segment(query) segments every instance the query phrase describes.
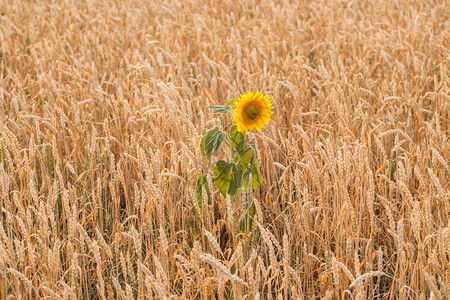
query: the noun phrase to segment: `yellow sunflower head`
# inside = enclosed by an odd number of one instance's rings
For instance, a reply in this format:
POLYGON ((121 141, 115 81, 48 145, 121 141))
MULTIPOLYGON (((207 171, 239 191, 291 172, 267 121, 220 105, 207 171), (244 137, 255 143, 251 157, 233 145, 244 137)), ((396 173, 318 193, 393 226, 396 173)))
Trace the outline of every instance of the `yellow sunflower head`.
POLYGON ((271 115, 273 114, 273 104, 271 100, 269 95, 264 95, 261 91, 257 91, 254 93, 250 91, 246 94, 241 95, 239 99, 235 103, 236 107, 233 109, 233 113, 235 116, 233 120, 236 123, 238 132, 245 132, 253 130, 255 127, 258 131, 262 130, 265 125, 268 124, 271 119, 271 115))

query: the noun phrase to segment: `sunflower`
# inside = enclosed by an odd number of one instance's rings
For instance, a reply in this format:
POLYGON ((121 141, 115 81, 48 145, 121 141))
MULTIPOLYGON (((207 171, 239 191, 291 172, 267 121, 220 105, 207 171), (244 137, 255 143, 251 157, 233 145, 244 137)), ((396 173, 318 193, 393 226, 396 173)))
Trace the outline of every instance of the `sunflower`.
POLYGON ((254 93, 250 91, 246 94, 241 95, 239 99, 235 103, 236 107, 233 109, 233 113, 235 116, 233 120, 236 123, 238 132, 244 132, 253 130, 255 128, 259 131, 263 129, 264 125, 268 124, 271 119, 273 105, 269 95, 264 95, 261 91, 257 91, 254 93))

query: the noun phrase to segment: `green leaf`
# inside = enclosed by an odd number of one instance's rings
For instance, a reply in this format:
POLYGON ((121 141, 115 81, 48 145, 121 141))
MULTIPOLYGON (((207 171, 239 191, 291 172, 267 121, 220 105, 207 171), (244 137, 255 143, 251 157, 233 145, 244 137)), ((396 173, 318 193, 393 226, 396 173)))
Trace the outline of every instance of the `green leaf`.
POLYGON ((202 199, 203 192, 203 188, 205 188, 207 194, 208 204, 211 204, 211 195, 207 179, 207 175, 200 175, 198 178, 196 186, 196 194, 198 202, 200 209, 202 209, 203 205, 203 197, 202 199))
POLYGON ((205 141, 206 135, 202 137, 200 144, 200 148, 202 152, 205 152, 205 141))
POLYGON ((254 153, 256 153, 256 147, 255 140, 253 140, 252 142, 251 140, 250 146, 253 150, 254 153))
POLYGON ((229 188, 228 193, 229 194, 232 196, 234 196, 237 192, 240 187, 241 187, 242 179, 242 171, 241 167, 233 163, 232 166, 232 170, 233 170, 232 174, 229 188))
POLYGON ((203 201, 202 197, 203 189, 203 184, 205 176, 206 175, 202 175, 198 177, 196 187, 196 194, 198 202, 200 209, 203 207, 203 201))
POLYGON ((249 209, 249 214, 251 218, 253 218, 256 212, 256 209, 254 201, 252 201, 252 203, 249 209))
POLYGON ((247 168, 245 168, 242 176, 242 186, 247 190, 248 190, 249 184, 249 180, 251 169, 247 168))
POLYGON ((240 227, 240 231, 241 233, 245 233, 246 231, 248 216, 248 213, 246 212, 242 214, 239 219, 240 227))
POLYGON ((231 134, 231 141, 233 145, 233 146, 240 155, 242 156, 247 146, 247 142, 246 142, 244 134, 238 131, 237 129, 237 125, 234 124, 231 128, 230 132, 231 134))
POLYGON ((243 153, 239 156, 241 156, 241 160, 244 165, 248 168, 250 167, 249 164, 251 164, 253 160, 254 156, 254 154, 253 149, 249 146, 248 146, 242 151, 243 153))
POLYGON ((238 101, 238 99, 233 99, 229 101, 225 106, 225 107, 229 107, 231 105, 236 104, 234 103, 238 101))
POLYGON ((248 231, 251 231, 252 229, 253 222, 254 216, 256 212, 256 208, 254 203, 252 200, 252 203, 250 207, 249 208, 248 214, 249 216, 249 220, 248 224, 249 226, 248 231))
POLYGON ((252 172, 252 188, 253 190, 262 183, 262 177, 260 171, 260 165, 259 160, 255 160, 253 165, 252 172))
POLYGON ((243 233, 247 233, 251 231, 252 231, 253 220, 256 210, 254 202, 252 202, 252 204, 249 208, 248 212, 246 212, 239 218, 240 228, 240 232, 243 233))
POLYGON ((231 181, 232 171, 232 163, 228 163, 222 160, 219 160, 216 165, 213 171, 215 176, 215 181, 217 186, 219 190, 225 198, 229 189, 231 181))
POLYGON ((216 126, 207 133, 202 139, 200 145, 201 150, 207 154, 208 158, 209 160, 211 156, 211 155, 219 149, 226 136, 224 132, 222 131, 216 126))
POLYGON ((231 109, 232 108, 228 106, 218 105, 213 105, 208 107, 215 112, 220 113, 226 113, 230 111, 231 109))
POLYGON ((228 163, 220 159, 217 163, 214 169, 215 181, 218 188, 221 193, 225 198, 227 193, 232 196, 236 194, 238 190, 241 186, 242 180, 242 171, 240 167, 233 163, 228 163))
POLYGON ((221 105, 213 105, 208 107, 215 112, 220 113, 225 113, 229 112, 232 108, 232 106, 237 100, 238 99, 233 99, 228 102, 227 103, 225 106, 221 105))

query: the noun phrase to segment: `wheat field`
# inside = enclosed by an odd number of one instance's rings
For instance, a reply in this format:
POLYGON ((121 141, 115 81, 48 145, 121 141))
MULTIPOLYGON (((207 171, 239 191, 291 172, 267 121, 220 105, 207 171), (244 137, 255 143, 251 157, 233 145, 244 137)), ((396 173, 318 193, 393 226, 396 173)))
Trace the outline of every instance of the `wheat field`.
POLYGON ((450 299, 450 3, 446 0, 351 1, 347 0, 290 1, 134 0, 2 0, 0 10, 0 299, 450 299), (238 219, 244 212, 243 197, 224 198, 214 186, 211 168, 216 160, 231 155, 225 146, 209 161, 200 149, 200 140, 214 125, 227 129, 231 118, 212 112, 207 106, 222 104, 248 91, 260 90, 270 95, 275 105, 273 120, 261 131, 247 134, 255 140, 263 181, 253 194, 256 211, 252 232, 240 232, 238 219), (207 172, 212 193, 212 203, 200 206, 195 192, 197 176, 207 172))

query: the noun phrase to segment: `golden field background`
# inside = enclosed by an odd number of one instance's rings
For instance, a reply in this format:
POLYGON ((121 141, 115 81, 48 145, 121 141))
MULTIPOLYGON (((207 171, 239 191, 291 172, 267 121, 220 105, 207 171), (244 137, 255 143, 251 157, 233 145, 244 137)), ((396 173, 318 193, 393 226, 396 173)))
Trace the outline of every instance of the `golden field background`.
POLYGON ((450 84, 449 77, 450 5, 448 1, 271 1, 184 1, 104 0, 18 1, 0 1, 0 299, 434 299, 450 299, 450 84), (215 190, 213 204, 199 209, 195 193, 196 178, 212 167, 216 159, 230 157, 226 147, 210 162, 200 150, 200 139, 214 125, 230 128, 229 116, 225 122, 206 106, 223 104, 245 92, 258 89, 270 94, 275 104, 274 120, 255 136, 264 182, 254 193, 257 226, 251 235, 239 234, 238 218, 243 212, 241 196, 232 203, 215 190), (232 236, 237 247, 232 255, 232 236))

